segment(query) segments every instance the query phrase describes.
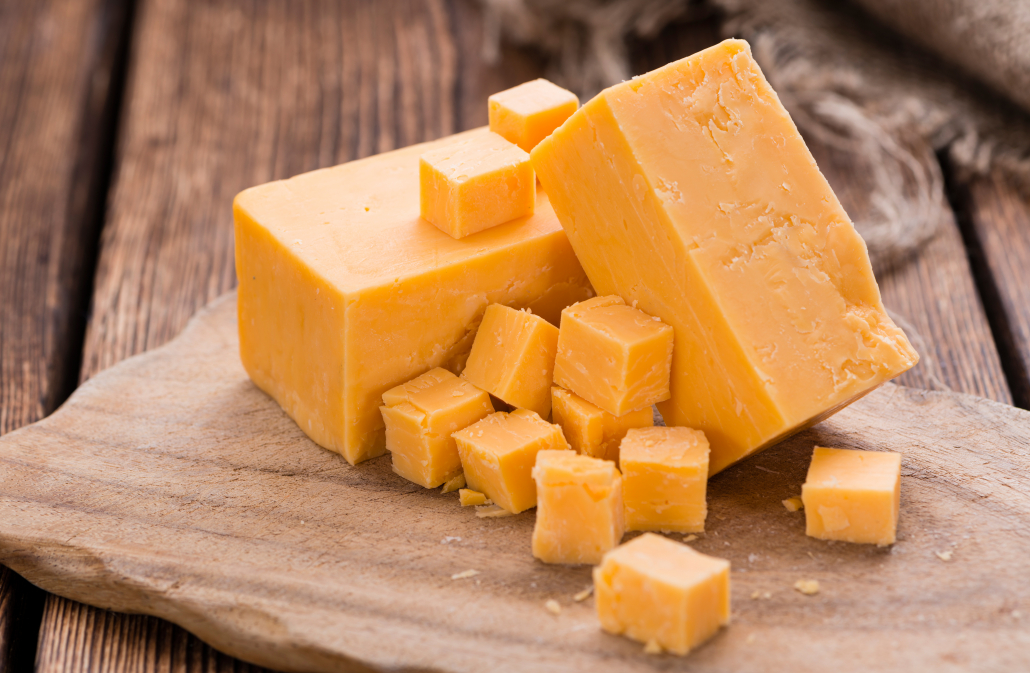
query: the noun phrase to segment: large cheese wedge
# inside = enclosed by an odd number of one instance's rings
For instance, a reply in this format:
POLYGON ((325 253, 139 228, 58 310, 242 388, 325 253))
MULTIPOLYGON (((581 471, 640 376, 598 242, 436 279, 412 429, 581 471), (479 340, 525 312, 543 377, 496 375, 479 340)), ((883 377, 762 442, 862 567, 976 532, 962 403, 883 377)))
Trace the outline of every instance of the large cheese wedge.
POLYGON ((657 405, 667 424, 700 428, 711 441, 711 474, 826 416, 914 365, 919 357, 883 307, 864 244, 743 40, 728 41, 606 90, 582 107, 530 153, 534 167, 596 291, 602 295, 615 294, 675 328, 670 399, 657 405))
MULTIPOLYGON (((385 452, 384 425, 378 408, 382 393, 437 366, 458 373, 463 368, 485 308, 493 302, 528 309, 557 325, 563 307, 590 296, 589 284, 543 192, 539 193, 535 214, 456 240, 419 217, 419 156, 456 138, 452 137, 247 189, 235 198, 234 209, 241 360, 254 383, 273 397, 314 441, 355 463, 385 452)), ((460 134, 459 139, 489 132, 482 129, 460 134)))

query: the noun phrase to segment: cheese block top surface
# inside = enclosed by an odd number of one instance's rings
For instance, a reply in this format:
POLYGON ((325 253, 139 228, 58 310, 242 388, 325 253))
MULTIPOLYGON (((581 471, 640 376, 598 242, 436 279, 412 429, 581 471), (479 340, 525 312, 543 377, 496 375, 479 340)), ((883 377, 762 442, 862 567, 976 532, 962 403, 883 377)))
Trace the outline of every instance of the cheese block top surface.
POLYGON ((598 486, 610 486, 621 476, 613 462, 580 454, 565 450, 548 450, 539 452, 533 474, 539 484, 545 484, 551 486, 582 484, 598 486))
POLYGON ((856 491, 893 489, 895 483, 900 472, 901 454, 892 452, 870 451, 815 447, 805 484, 810 487, 820 487, 839 488, 856 491))
POLYGON ((685 427, 655 427, 647 428, 631 429, 622 443, 621 456, 624 462, 658 463, 674 467, 688 467, 696 465, 699 461, 707 459, 709 451, 709 444, 703 432, 685 427))
POLYGON ((546 234, 562 230, 545 194, 538 188, 535 214, 456 240, 420 217, 419 157, 426 152, 491 132, 484 127, 439 140, 265 184, 245 190, 237 196, 233 205, 267 230, 274 239, 305 262, 311 270, 342 291, 354 291, 391 284, 403 278, 419 276, 428 268, 459 266, 469 260, 508 246, 514 247, 546 234))
POLYGON ((634 569, 642 574, 674 587, 688 589, 713 576, 726 571, 729 567, 729 561, 699 553, 686 545, 652 533, 645 533, 606 554, 605 561, 614 561, 621 565, 634 569))

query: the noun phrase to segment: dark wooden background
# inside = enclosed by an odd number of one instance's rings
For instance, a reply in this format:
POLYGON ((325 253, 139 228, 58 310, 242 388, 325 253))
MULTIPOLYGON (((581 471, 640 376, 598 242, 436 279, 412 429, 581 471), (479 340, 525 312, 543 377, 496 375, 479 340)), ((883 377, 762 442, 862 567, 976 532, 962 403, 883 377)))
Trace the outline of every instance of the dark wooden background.
MULTIPOLYGON (((474 0, 0 0, 0 434, 52 413, 80 382, 120 360, 170 340, 197 309, 235 285, 231 204, 234 194, 248 186, 484 125, 487 95, 540 75, 544 65, 534 53, 505 48, 502 68, 482 63, 482 15, 474 0)), ((900 381, 906 385, 946 388, 1030 408, 1030 200, 997 175, 958 186, 944 165, 949 191, 941 233, 913 260, 879 277, 886 305, 919 333, 925 361, 900 381)), ((45 594, 0 566, 0 671, 227 671, 254 668, 215 652, 177 627, 153 618, 115 614, 45 594)), ((632 44, 633 68, 640 73, 718 41, 719 16, 698 21, 671 25, 655 41, 632 44)), ((818 162, 853 216, 863 208, 861 179, 848 173, 848 157, 813 143, 818 162)))

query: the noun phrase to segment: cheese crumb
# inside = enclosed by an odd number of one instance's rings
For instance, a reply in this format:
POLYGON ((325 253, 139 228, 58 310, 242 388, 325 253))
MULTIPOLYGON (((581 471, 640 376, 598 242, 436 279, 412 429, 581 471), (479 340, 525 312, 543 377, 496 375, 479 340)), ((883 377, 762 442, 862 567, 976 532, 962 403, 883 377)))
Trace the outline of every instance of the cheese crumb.
POLYGON ((593 592, 593 586, 590 586, 574 595, 574 601, 581 602, 585 600, 591 596, 593 592))
POLYGON ((650 639, 646 644, 644 648, 644 653, 650 655, 659 655, 663 653, 663 649, 659 643, 654 639, 650 639))
POLYGON ((794 588, 801 593, 805 595, 816 595, 820 590, 820 586, 818 580, 799 580, 794 584, 794 588))
POLYGON ((783 506, 790 512, 796 512, 802 510, 804 507, 803 501, 798 497, 792 497, 782 501, 783 506))
POLYGON ((489 505, 478 506, 476 509, 476 516, 480 518, 500 518, 515 515, 507 510, 506 510, 495 504, 487 504, 489 505))
POLYGON ((935 555, 942 561, 946 562, 952 559, 953 552, 950 550, 939 552, 935 552, 935 555))
POLYGON ((771 599, 771 592, 765 591, 760 591, 756 590, 751 594, 751 598, 755 600, 764 600, 771 599))
POLYGON ((449 493, 464 488, 466 485, 466 480, 464 474, 462 473, 444 483, 442 489, 442 493, 449 493))
POLYGON ((451 576, 451 580, 458 580, 470 578, 480 574, 479 571, 473 569, 469 569, 464 571, 457 573, 451 576))
POLYGON ((687 543, 695 541, 698 539, 698 536, 694 534, 689 534, 691 535, 688 535, 683 538, 683 542, 687 543))
POLYGON ((561 606, 555 599, 550 599, 545 602, 545 608, 551 613, 555 615, 559 615, 561 611, 561 606))
POLYGON ((462 507, 466 507, 476 505, 483 505, 487 503, 487 499, 484 493, 465 488, 461 488, 459 491, 459 500, 462 507))

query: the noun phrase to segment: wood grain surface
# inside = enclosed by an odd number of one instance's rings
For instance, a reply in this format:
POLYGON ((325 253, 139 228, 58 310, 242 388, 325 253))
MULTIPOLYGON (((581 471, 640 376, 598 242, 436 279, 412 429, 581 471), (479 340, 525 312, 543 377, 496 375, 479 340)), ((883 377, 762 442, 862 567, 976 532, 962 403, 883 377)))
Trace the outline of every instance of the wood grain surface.
POLYGON ((1022 192, 1001 174, 996 174, 972 182, 964 192, 962 200, 967 210, 971 254, 982 266, 979 280, 984 299, 993 320, 994 336, 1005 355, 1006 371, 1016 404, 1023 408, 1030 408, 1030 195, 1022 192))
MULTIPOLYGON (((112 81, 117 79, 117 63, 125 13, 124 3, 105 0, 4 0, 0 2, 0 435, 32 422, 52 412, 75 387, 102 205, 106 187, 106 166, 113 109, 112 81)), ((31 666, 43 596, 8 571, 0 567, 0 671, 31 666)))
MULTIPOLYGON (((499 519, 479 519, 452 494, 423 489, 392 474, 386 456, 355 467, 310 442, 281 409, 250 382, 239 363, 234 295, 201 314, 175 342, 109 369, 89 381, 54 416, 0 439, 0 559, 48 591, 117 610, 155 614, 181 624, 223 652, 286 670, 361 670, 365 667, 414 670, 649 671, 679 666, 680 658, 644 656, 641 645, 600 632, 591 600, 576 604, 571 597, 590 583, 590 568, 541 565, 529 553, 534 513, 499 519), (543 607, 550 598, 563 605, 557 617, 543 607), (480 572, 474 578, 452 579, 469 568, 480 572)), ((1018 670, 1030 666, 1030 588, 1021 572, 1030 552, 1030 412, 970 396, 912 390, 889 384, 822 424, 711 480, 709 521, 695 548, 732 561, 733 625, 690 657, 691 670, 900 671, 919 666, 943 670, 1018 670), (780 501, 799 492, 814 444, 903 452, 902 509, 898 543, 889 548, 824 542, 805 537, 803 513, 788 513, 780 501), (818 579, 820 594, 805 597, 791 588, 798 579, 818 579)))

